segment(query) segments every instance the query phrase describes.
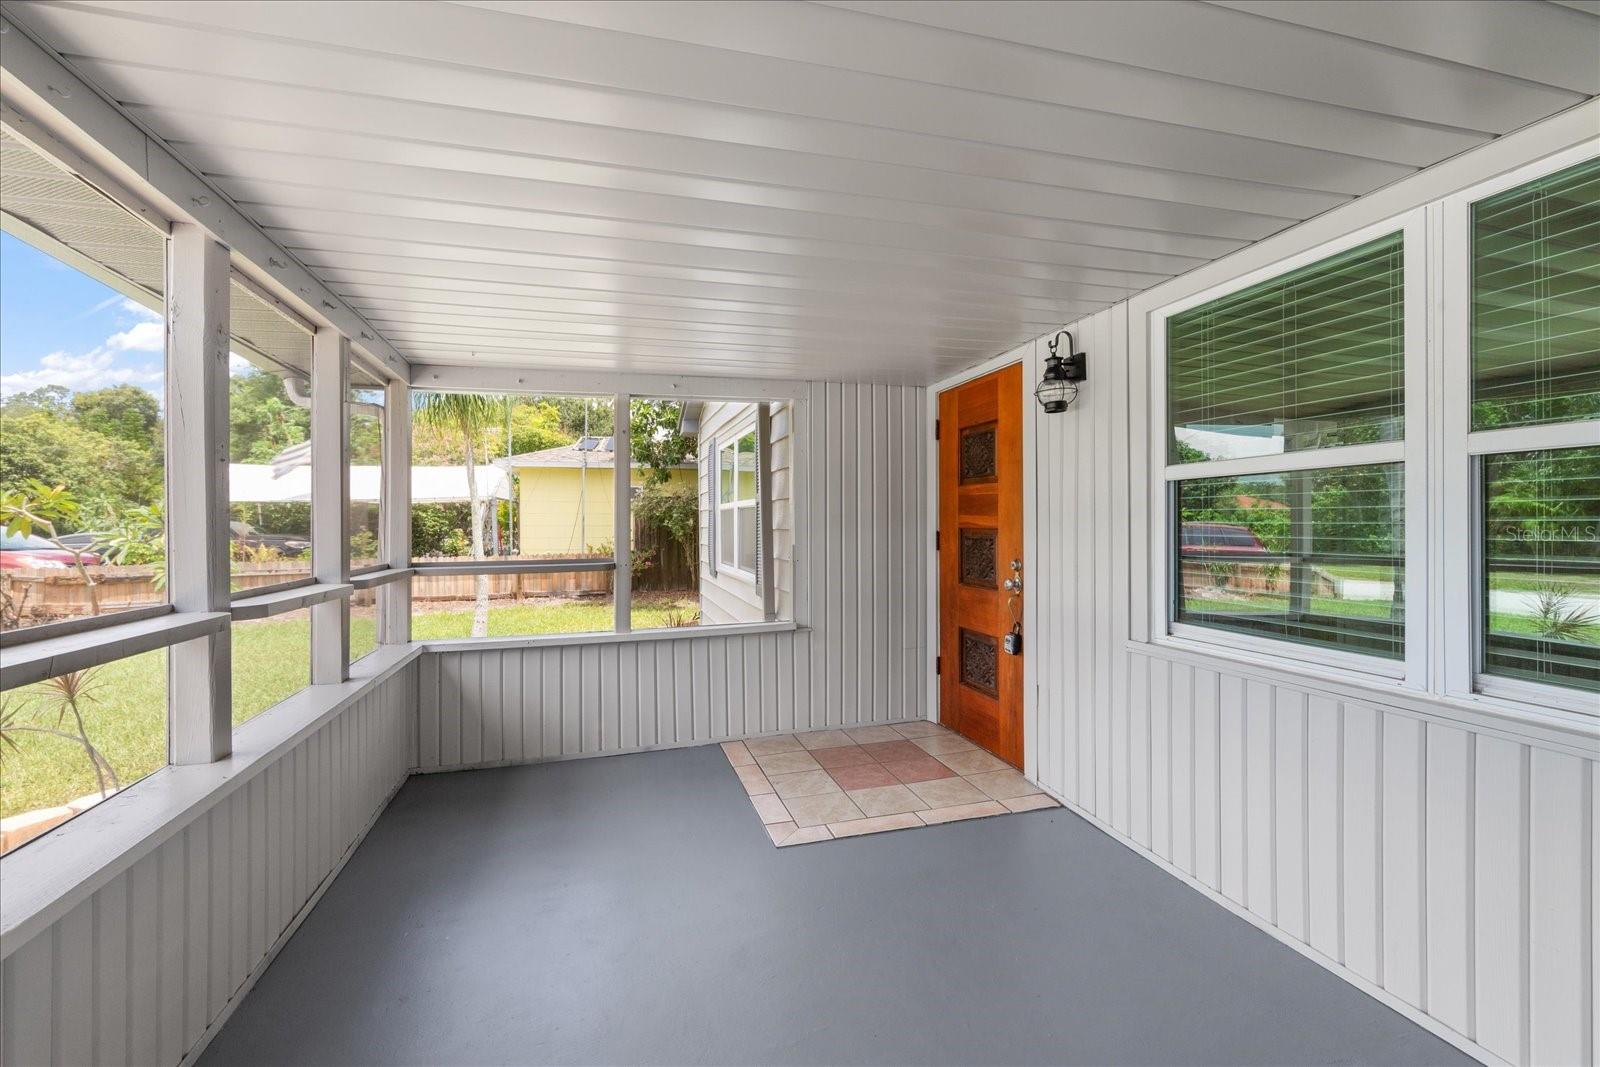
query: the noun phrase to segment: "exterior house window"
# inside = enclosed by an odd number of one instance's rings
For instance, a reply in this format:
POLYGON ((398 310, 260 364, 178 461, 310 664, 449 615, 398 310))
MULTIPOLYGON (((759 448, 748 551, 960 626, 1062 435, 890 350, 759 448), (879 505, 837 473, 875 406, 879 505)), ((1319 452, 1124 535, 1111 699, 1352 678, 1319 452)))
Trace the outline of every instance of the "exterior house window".
POLYGON ((1393 660, 1405 658, 1405 510, 1406 364, 1405 235, 1393 232, 1171 315, 1166 319, 1167 411, 1166 447, 1174 548, 1171 609, 1174 628, 1220 631, 1393 660))
POLYGON ((757 578, 759 554, 758 487, 756 430, 750 427, 719 447, 718 464, 717 533, 720 565, 743 573, 752 579, 757 578))
POLYGON ((1600 160, 1590 160, 1483 199, 1471 205, 1471 431, 1490 447, 1476 449, 1481 536, 1478 617, 1481 674, 1600 692, 1600 445, 1600 233, 1600 160))

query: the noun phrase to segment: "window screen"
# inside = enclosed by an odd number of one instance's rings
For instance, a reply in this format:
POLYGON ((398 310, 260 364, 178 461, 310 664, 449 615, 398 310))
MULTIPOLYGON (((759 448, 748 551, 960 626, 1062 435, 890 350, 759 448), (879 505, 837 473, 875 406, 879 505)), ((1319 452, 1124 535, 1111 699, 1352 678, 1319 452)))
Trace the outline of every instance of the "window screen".
POLYGON ((1600 691, 1600 447, 1498 454, 1482 458, 1483 494, 1485 505, 1483 601, 1485 673, 1600 691))
POLYGON ((1473 429, 1480 429, 1600 418, 1600 160, 1593 160, 1474 204, 1472 215, 1472 311, 1473 429))
POLYGON ((1398 232, 1168 319, 1169 461, 1176 463, 1270 455, 1333 446, 1399 440, 1403 437, 1404 320, 1402 235, 1398 232))
POLYGON ((1190 480, 1175 484, 1178 547, 1174 621, 1396 659, 1402 658, 1404 645, 1402 464, 1385 464, 1190 480))

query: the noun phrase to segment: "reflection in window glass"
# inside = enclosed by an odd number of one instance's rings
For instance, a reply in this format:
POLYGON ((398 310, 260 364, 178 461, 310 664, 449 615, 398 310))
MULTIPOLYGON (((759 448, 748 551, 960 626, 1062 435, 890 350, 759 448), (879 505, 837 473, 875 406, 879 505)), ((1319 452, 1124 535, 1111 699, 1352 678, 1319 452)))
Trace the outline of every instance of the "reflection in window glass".
POLYGON ((1169 461, 1179 463, 1270 455, 1327 447, 1399 440, 1403 437, 1404 311, 1402 234, 1391 235, 1171 317, 1168 322, 1169 461))
POLYGON ((310 378, 312 333, 248 289, 236 277, 230 287, 231 344, 229 391, 229 473, 231 584, 235 592, 274 586, 311 575, 311 509, 310 378))
POLYGON ((166 649, 159 649, 0 694, 0 853, 10 852, 167 764, 167 688, 166 649))
POLYGON ((381 505, 383 471, 382 448, 382 418, 384 391, 369 374, 352 367, 349 402, 349 477, 350 489, 349 522, 350 565, 354 571, 383 564, 382 548, 381 505))
POLYGON ((1600 418, 1600 159, 1592 160, 1472 205, 1473 268, 1472 341, 1474 390, 1473 429, 1600 418))
POLYGON ((259 620, 235 621, 232 625, 232 690, 233 724, 237 727, 310 685, 310 610, 303 609, 259 620))
POLYGON ((1179 552, 1175 621, 1397 659, 1404 651, 1402 467, 1399 463, 1193 480, 1176 483, 1179 552))
POLYGON ((1483 615, 1484 672, 1600 692, 1600 447, 1491 455, 1483 458, 1483 490, 1485 502, 1483 615))
POLYGON ((0 275, 5 289, 0 313, 0 632, 164 603, 164 340, 165 238, 82 180, 43 157, 8 131, 0 131, 0 208, 21 224, 0 235, 0 275))
POLYGON ((348 630, 349 660, 352 664, 377 649, 377 591, 373 589, 358 589, 351 594, 348 630))

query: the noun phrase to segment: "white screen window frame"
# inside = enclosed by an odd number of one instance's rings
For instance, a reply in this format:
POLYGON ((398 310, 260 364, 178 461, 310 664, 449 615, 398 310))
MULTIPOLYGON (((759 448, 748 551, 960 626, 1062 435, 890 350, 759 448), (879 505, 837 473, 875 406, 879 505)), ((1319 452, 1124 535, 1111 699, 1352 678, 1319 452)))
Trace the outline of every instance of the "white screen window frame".
POLYGON ((1425 691, 1430 679, 1428 650, 1429 410, 1427 399, 1429 356, 1428 318, 1431 301, 1427 210, 1419 207, 1344 235, 1159 308, 1149 314, 1150 421, 1151 555, 1150 618, 1161 621, 1155 643, 1207 652, 1218 650, 1285 660, 1357 674, 1370 681, 1425 691), (1176 464, 1168 462, 1167 323, 1173 316, 1397 232, 1402 234, 1404 322, 1404 440, 1332 447, 1266 456, 1176 464), (1403 464, 1405 535, 1403 553, 1405 574, 1400 589, 1406 606, 1403 659, 1397 660, 1177 622, 1172 588, 1175 554, 1175 483, 1208 477, 1392 463, 1403 464))

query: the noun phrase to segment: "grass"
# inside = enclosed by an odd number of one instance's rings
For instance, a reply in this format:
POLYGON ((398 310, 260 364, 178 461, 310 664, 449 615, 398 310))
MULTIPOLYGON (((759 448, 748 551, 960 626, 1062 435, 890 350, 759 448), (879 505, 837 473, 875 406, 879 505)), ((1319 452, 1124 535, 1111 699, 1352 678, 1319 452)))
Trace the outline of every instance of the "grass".
MULTIPOLYGON (((96 668, 91 691, 82 708, 90 740, 107 757, 124 787, 166 764, 166 651, 158 649, 96 668)), ((310 613, 303 611, 259 621, 236 623, 233 628, 233 721, 237 726, 309 685, 310 613)), ((16 748, 0 744, 0 817, 62 804, 97 791, 95 775, 81 747, 66 739, 31 733, 15 734, 16 748)), ((613 622, 613 601, 594 599, 490 607, 489 636, 513 636, 610 630, 613 622)), ((692 595, 638 594, 633 605, 632 624, 639 629, 670 626, 698 605, 692 595)), ((413 620, 413 634, 417 640, 470 637, 472 610, 428 610, 425 604, 413 620)), ((55 727, 56 716, 47 685, 37 684, 3 695, 10 707, 19 708, 18 722, 55 727)), ((370 609, 356 609, 350 623, 351 661, 376 648, 376 620, 370 609)))

